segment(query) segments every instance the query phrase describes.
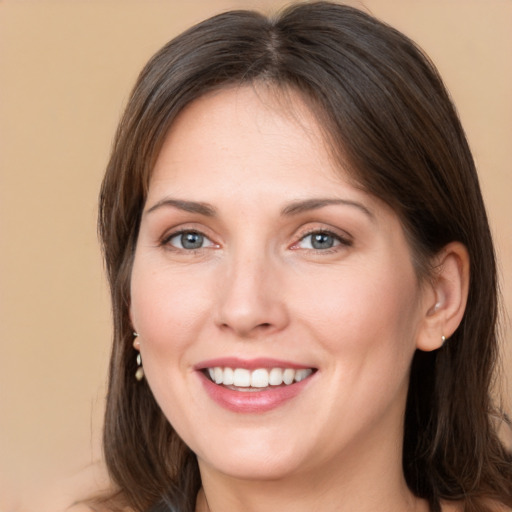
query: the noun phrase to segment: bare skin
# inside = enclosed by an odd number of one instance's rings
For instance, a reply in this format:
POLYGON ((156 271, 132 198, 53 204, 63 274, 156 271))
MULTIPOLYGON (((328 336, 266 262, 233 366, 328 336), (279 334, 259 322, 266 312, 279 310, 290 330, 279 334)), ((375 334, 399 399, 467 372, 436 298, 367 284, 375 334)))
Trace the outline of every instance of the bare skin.
POLYGON ((416 350, 436 350, 456 328, 463 314, 467 290, 467 254, 461 244, 450 244, 438 254, 440 272, 433 283, 420 287, 412 262, 411 253, 398 217, 388 206, 355 186, 345 172, 331 159, 314 116, 294 92, 282 103, 269 90, 246 87, 221 91, 198 100, 184 110, 171 129, 156 162, 141 223, 132 274, 130 316, 138 337, 147 382, 168 420, 197 456, 204 490, 198 498, 197 512, 304 512, 314 510, 325 512, 428 512, 428 505, 408 491, 402 469, 402 430, 411 358, 416 350), (271 358, 314 370, 296 397, 268 410, 249 412, 221 405, 209 394, 203 362, 225 357, 244 361, 271 358))

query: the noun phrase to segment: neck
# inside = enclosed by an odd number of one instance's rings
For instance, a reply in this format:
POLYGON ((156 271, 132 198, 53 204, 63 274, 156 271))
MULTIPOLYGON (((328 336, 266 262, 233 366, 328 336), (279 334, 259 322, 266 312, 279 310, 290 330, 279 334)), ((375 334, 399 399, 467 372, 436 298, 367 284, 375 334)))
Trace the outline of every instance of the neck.
MULTIPOLYGON (((203 488, 198 497, 196 512, 216 512, 228 510, 232 512, 266 512, 270 511, 289 512, 309 512, 313 510, 321 510, 325 512, 378 512, 386 511, 401 512, 428 512, 428 505, 414 496, 406 485, 401 466, 401 451, 395 445, 384 451, 381 444, 377 457, 375 449, 363 450, 354 450, 353 454, 344 453, 319 471, 313 468, 278 479, 262 481, 239 479, 217 472, 200 461, 203 488)), ((376 443, 380 443, 381 439, 376 439, 376 443)))
MULTIPOLYGON (((300 488, 286 489, 280 481, 265 484, 239 486, 236 492, 231 486, 224 488, 227 494, 222 494, 220 489, 215 490, 202 488, 198 496, 196 512, 215 512, 229 510, 235 512, 266 512, 270 511, 289 512, 309 512, 313 510, 321 510, 325 512, 376 512, 388 511, 399 512, 429 512, 427 503, 413 496, 407 488, 401 487, 395 491, 389 490, 383 493, 370 491, 365 494, 360 494, 347 490, 335 493, 316 488, 312 482, 303 483, 300 488), (303 489, 315 489, 314 492, 308 492, 303 489)), ((340 487, 339 491, 345 487, 340 487)))

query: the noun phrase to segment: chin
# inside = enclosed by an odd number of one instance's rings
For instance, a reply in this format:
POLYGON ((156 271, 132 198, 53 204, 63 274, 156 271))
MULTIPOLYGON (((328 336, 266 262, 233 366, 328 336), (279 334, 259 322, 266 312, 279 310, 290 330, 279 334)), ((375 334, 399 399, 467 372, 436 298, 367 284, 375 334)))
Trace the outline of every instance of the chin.
POLYGON ((200 468, 203 464, 215 471, 222 473, 232 478, 243 480, 279 480, 299 472, 304 466, 299 450, 291 448, 291 443, 285 445, 287 450, 283 450, 283 443, 262 449, 260 444, 247 445, 243 448, 237 449, 236 445, 232 444, 229 449, 219 450, 214 453, 207 453, 204 457, 198 456, 200 468))
POLYGON ((252 481, 272 481, 281 480, 292 475, 297 472, 296 466, 285 461, 267 461, 263 460, 253 461, 243 461, 245 462, 235 461, 232 462, 224 460, 219 464, 212 466, 214 470, 234 479, 252 481))

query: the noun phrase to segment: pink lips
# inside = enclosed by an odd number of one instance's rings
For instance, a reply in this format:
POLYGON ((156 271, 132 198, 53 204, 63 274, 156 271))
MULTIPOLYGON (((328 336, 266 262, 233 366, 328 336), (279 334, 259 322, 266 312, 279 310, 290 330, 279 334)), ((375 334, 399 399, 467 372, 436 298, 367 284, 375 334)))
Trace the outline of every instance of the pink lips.
POLYGON ((302 392, 310 383, 315 374, 301 381, 292 384, 266 388, 258 391, 239 391, 213 382, 202 372, 208 368, 219 367, 242 368, 250 370, 261 368, 271 369, 276 367, 283 368, 303 369, 310 367, 287 361, 263 358, 244 360, 236 358, 219 358, 201 362, 194 367, 206 392, 217 404, 228 410, 239 413, 263 413, 274 409, 284 404, 302 392))

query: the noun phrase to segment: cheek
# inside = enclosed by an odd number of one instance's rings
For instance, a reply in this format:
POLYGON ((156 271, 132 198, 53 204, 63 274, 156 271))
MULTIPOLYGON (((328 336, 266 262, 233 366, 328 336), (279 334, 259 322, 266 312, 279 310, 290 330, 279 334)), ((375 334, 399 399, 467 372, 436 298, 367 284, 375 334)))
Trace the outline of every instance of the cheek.
POLYGON ((134 328, 138 330, 147 348, 157 352, 172 351, 176 353, 197 339, 198 333, 206 324, 207 319, 211 312, 211 300, 205 278, 197 275, 192 279, 184 273, 171 272, 167 269, 159 269, 146 262, 136 260, 133 267, 131 287, 131 305, 130 312, 134 328))
POLYGON ((340 273, 324 280, 322 286, 310 287, 311 293, 301 295, 300 310, 295 316, 301 318, 305 325, 316 332, 318 339, 322 340, 329 352, 345 357, 350 355, 364 357, 369 352, 377 357, 394 358, 404 356, 408 360, 413 352, 418 318, 419 290, 414 273, 398 272, 388 265, 383 268, 376 265, 371 269, 368 265, 363 268, 351 267, 349 271, 340 273))
MULTIPOLYGON (((330 363, 325 370, 330 382, 329 398, 334 405, 330 410, 326 424, 337 425, 341 417, 354 432, 362 429, 365 424, 372 425, 389 410, 396 411, 401 409, 408 384, 409 369, 415 349, 415 339, 418 326, 418 289, 415 276, 411 273, 406 279, 391 272, 355 272, 353 267, 352 272, 330 281, 303 300, 300 314, 303 324, 328 356, 330 363), (350 423, 346 418, 347 411, 352 411, 350 423)), ((334 439, 337 433, 330 432, 334 439)))
POLYGON ((141 343, 141 352, 145 376, 156 400, 171 423, 181 425, 185 420, 184 412, 196 398, 187 394, 186 383, 190 373, 190 349, 198 340, 209 313, 207 295, 206 291, 181 273, 172 272, 164 266, 158 267, 156 263, 142 257, 134 261, 131 285, 131 305, 130 312, 134 328, 139 332, 141 343))

